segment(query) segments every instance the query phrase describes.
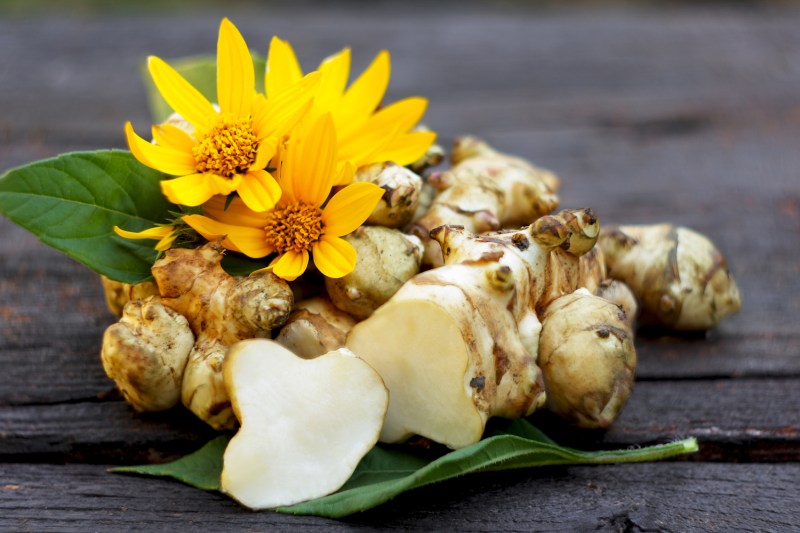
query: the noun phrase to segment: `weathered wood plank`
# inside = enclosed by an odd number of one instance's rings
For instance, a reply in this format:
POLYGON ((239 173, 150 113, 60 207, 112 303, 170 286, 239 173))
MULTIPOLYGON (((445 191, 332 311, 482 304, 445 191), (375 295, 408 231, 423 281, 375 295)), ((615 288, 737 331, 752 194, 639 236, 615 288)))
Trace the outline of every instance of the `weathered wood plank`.
MULTIPOLYGON (((739 379, 733 380, 637 383, 633 394, 619 420, 608 431, 573 430, 547 416, 535 415, 532 420, 560 443, 583 449, 624 447, 670 441, 680 437, 697 436, 701 443, 701 452, 693 459, 720 461, 800 461, 800 397, 794 391, 800 390, 799 380, 739 379)), ((146 461, 159 462, 190 452, 213 435, 208 428, 183 409, 162 413, 137 414, 121 400, 108 399, 104 401, 0 407, 0 458, 15 461, 51 461, 133 463, 146 461)))
POLYGON ((222 495, 207 493, 169 481, 105 473, 103 466, 0 464, 0 529, 20 531, 153 530, 189 531, 199 528, 216 531, 250 529, 284 531, 293 528, 330 531, 381 528, 415 531, 439 530, 445 528, 452 531, 727 531, 756 530, 783 531, 793 529, 800 521, 796 503, 800 493, 796 480, 800 474, 800 465, 728 465, 681 463, 533 469, 510 473, 475 475, 413 491, 369 512, 338 521, 312 517, 294 517, 267 512, 249 513, 222 495))

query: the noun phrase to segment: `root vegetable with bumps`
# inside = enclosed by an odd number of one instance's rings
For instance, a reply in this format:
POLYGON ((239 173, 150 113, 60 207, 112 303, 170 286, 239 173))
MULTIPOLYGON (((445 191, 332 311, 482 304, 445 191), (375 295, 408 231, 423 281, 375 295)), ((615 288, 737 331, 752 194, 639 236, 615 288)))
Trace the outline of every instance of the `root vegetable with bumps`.
POLYGON ((151 269, 161 296, 149 301, 134 300, 128 303, 120 323, 110 326, 104 338, 103 359, 108 372, 128 398, 147 397, 148 401, 132 400, 132 404, 142 410, 162 409, 174 403, 175 388, 179 384, 182 403, 196 415, 216 429, 232 429, 236 423, 222 379, 222 364, 229 347, 240 340, 268 336, 272 330, 283 324, 291 311, 292 293, 287 283, 271 273, 265 272, 241 278, 230 277, 221 267, 222 249, 216 242, 196 249, 170 249, 151 269), (195 336, 184 354, 184 366, 180 380, 172 370, 180 365, 165 363, 178 358, 177 354, 167 357, 169 353, 187 345, 186 334, 195 336), (165 372, 175 378, 171 381, 163 379, 165 372), (181 330, 174 324, 186 324, 181 330))
POLYGON ((263 339, 241 341, 229 351, 224 366, 224 377, 234 410, 242 426, 224 451, 221 490, 253 510, 289 505, 329 494, 337 490, 348 480, 362 458, 377 442, 388 404, 388 393, 380 376, 370 366, 346 349, 337 350, 311 360, 301 359, 277 343, 263 339))
POLYGON ((143 300, 132 300, 125 305, 120 321, 107 328, 104 334, 101 355, 102 364, 107 375, 115 381, 120 391, 129 403, 138 411, 158 411, 172 408, 180 401, 184 372, 195 338, 185 317, 163 304, 158 296, 150 296, 143 300))
POLYGON ((377 226, 362 226, 344 239, 356 249, 358 259, 354 271, 339 279, 325 278, 325 285, 332 302, 340 309, 359 319, 366 318, 385 302, 407 281, 419 272, 423 247, 421 242, 417 237, 404 234, 398 230, 377 226))
POLYGON ((560 182, 553 173, 536 167, 518 158, 511 157, 496 151, 483 142, 471 137, 465 137, 456 141, 453 152, 454 165, 450 170, 432 175, 427 182, 439 190, 426 214, 416 220, 409 230, 422 239, 426 246, 423 264, 438 266, 443 263, 440 249, 429 237, 430 230, 445 224, 462 226, 468 231, 480 233, 506 228, 516 228, 528 224, 558 207, 557 190, 560 182))
POLYGON ((312 359, 329 352, 344 347, 347 334, 357 322, 355 318, 336 307, 328 298, 316 297, 296 303, 286 323, 281 329, 275 340, 298 356, 305 359, 312 359))
MULTIPOLYGON (((456 449, 478 441, 490 416, 515 417, 526 416, 545 403, 545 383, 537 363, 542 325, 539 315, 555 300, 576 290, 580 279, 579 256, 590 250, 598 233, 599 221, 590 211, 580 210, 554 215, 524 230, 476 235, 456 226, 442 226, 431 233, 442 248, 445 266, 416 275, 369 318, 355 326, 348 337, 347 346, 379 371, 390 391, 390 406, 380 440, 400 443, 416 433, 456 449)), ((607 316, 588 310, 584 328, 605 322, 607 316)), ((605 350, 604 346, 586 343, 583 350, 605 350)), ((614 383, 595 383, 595 388, 614 387, 614 383)), ((601 355, 593 360, 606 361, 601 355)), ((620 313, 618 306, 608 304, 620 313)))
POLYGON ((389 228, 399 228, 408 224, 412 219, 417 209, 420 191, 423 183, 422 178, 408 168, 400 166, 392 162, 386 162, 369 165, 358 170, 353 179, 354 182, 369 182, 381 187, 384 191, 383 196, 365 223, 371 225, 383 226, 389 228))
POLYGON ((692 230, 667 224, 611 227, 602 232, 598 243, 604 255, 609 277, 623 281, 633 292, 641 307, 641 321, 646 324, 656 324, 679 330, 699 330, 713 328, 724 318, 738 311, 741 305, 739 291, 722 255, 708 238, 692 230))

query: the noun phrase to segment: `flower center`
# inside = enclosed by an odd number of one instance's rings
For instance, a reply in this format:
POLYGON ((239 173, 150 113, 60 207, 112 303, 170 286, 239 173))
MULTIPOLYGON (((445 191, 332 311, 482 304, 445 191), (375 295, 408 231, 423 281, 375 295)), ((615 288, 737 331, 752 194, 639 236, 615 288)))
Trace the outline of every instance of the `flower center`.
POLYGON ((298 253, 309 249, 313 243, 317 241, 322 234, 323 227, 321 210, 317 207, 303 202, 296 202, 283 207, 276 208, 267 214, 267 221, 264 228, 266 233, 266 243, 280 254, 290 251, 298 253))
POLYGON ((202 173, 211 173, 230 178, 237 174, 243 173, 252 165, 256 158, 257 146, 257 140, 250 119, 240 119, 228 114, 221 114, 214 124, 206 131, 192 149, 196 164, 196 171, 202 173))

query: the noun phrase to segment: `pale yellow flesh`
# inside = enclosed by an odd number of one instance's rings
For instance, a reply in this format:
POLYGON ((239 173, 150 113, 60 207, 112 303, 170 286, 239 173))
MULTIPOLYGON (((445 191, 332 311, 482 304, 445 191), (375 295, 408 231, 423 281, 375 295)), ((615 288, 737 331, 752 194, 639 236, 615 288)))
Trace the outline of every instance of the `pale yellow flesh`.
POLYGON ((347 347, 370 364, 381 375, 390 391, 390 404, 380 439, 385 442, 401 442, 416 433, 453 448, 459 448, 478 441, 482 434, 484 423, 470 396, 467 374, 469 364, 467 346, 456 321, 448 310, 435 302, 421 300, 391 301, 352 330, 347 341, 347 347))
POLYGON ((225 378, 234 409, 243 425, 225 450, 221 486, 223 491, 251 509, 264 509, 288 505, 327 495, 339 489, 349 478, 361 459, 376 443, 388 403, 388 393, 379 375, 363 361, 344 351, 331 352, 312 360, 303 360, 273 341, 260 339, 241 342, 230 349, 225 366, 225 378))

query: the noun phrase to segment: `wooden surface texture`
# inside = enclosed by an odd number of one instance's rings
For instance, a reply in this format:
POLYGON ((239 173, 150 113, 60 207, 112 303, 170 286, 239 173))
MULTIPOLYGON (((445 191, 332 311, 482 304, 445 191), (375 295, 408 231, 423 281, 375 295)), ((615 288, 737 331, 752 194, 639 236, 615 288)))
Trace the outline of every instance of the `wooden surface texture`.
POLYGON ((387 101, 418 94, 431 99, 425 122, 438 131, 445 147, 459 134, 471 133, 557 172, 563 179, 562 206, 595 208, 603 223, 676 222, 706 233, 723 252, 740 286, 743 310, 707 335, 678 335, 649 331, 636 338, 639 361, 635 390, 618 422, 606 432, 578 432, 540 414, 532 418, 558 441, 584 448, 628 447, 697 436, 701 452, 682 461, 623 466, 551 468, 474 476, 417 490, 369 512, 339 521, 248 512, 224 497, 166 481, 110 474, 105 469, 113 465, 168 461, 200 447, 212 432, 181 409, 161 414, 137 414, 124 403, 101 368, 98 354, 102 333, 111 322, 97 276, 0 217, 0 531, 174 530, 358 530, 367 529, 493 531, 569 530, 584 531, 784 531, 800 529, 800 113, 800 11, 783 9, 535 10, 505 3, 405 8, 389 4, 362 10, 358 3, 312 9, 305 2, 296 7, 210 9, 164 12, 47 12, 23 16, 3 14, 0 19, 0 171, 70 150, 124 147, 122 126, 127 119, 143 132, 150 122, 140 73, 144 56, 154 53, 166 59, 214 51, 219 18, 229 15, 254 49, 264 54, 272 33, 292 41, 306 69, 343 46, 352 46, 354 70, 360 71, 382 47, 392 52, 392 78, 387 101))

